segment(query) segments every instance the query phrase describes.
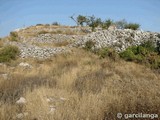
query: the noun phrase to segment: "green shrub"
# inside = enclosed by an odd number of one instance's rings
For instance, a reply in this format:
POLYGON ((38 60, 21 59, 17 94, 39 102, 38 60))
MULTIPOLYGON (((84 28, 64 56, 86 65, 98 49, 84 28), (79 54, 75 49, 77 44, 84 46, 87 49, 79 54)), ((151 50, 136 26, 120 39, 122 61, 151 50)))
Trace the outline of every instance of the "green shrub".
POLYGON ((3 47, 0 51, 0 62, 10 62, 12 60, 16 59, 16 58, 19 54, 20 53, 19 49, 15 46, 8 45, 8 46, 3 47))
POLYGON ((61 25, 57 22, 53 22, 52 25, 59 26, 57 25, 61 25))
POLYGON ((150 52, 147 48, 140 45, 141 46, 132 46, 128 48, 124 51, 120 53, 120 56, 124 59, 130 61, 135 61, 142 62, 144 59, 151 51, 150 52))
POLYGON ((98 56, 99 54, 100 58, 104 58, 108 57, 115 61, 116 60, 120 57, 119 56, 118 54, 114 49, 110 48, 103 48, 98 51, 98 56))
POLYGON ((122 57, 124 59, 128 61, 132 61, 135 60, 135 56, 134 52, 130 49, 129 49, 125 50, 125 51, 120 53, 120 57, 122 57))
POLYGON ((143 56, 146 56, 148 53, 149 55, 149 53, 148 49, 142 46, 137 46, 137 55, 139 55, 139 54, 143 56))
POLYGON ((125 29, 130 29, 135 30, 139 29, 140 25, 135 23, 130 23, 125 25, 125 29))
POLYGON ((150 67, 150 68, 159 69, 160 69, 160 55, 159 57, 157 50, 156 52, 156 47, 154 45, 152 41, 149 41, 145 42, 142 44, 138 46, 133 46, 128 48, 124 51, 120 53, 121 58, 122 58, 128 61, 133 61, 144 64, 150 67))
POLYGON ((18 33, 16 32, 10 32, 10 40, 13 41, 18 41, 19 40, 18 33))
POLYGON ((150 52, 155 52, 156 50, 156 48, 153 42, 154 41, 149 40, 145 42, 140 45, 145 48, 150 52))
POLYGON ((134 60, 136 60, 134 61, 140 63, 145 62, 145 57, 139 54, 137 55, 136 55, 134 60))
POLYGON ((105 21, 102 23, 102 28, 104 29, 108 29, 113 23, 113 21, 109 19, 105 21))
POLYGON ((92 51, 95 46, 95 42, 94 42, 90 40, 91 41, 87 41, 85 44, 85 45, 84 49, 88 51, 92 51))
POLYGON ((86 22, 87 25, 91 27, 93 33, 94 30, 95 32, 95 28, 98 27, 102 26, 103 22, 102 22, 101 18, 97 18, 93 15, 94 16, 89 16, 86 22))
POLYGON ((157 51, 160 56, 160 41, 157 41, 156 51, 157 51))
POLYGON ((135 55, 138 54, 137 47, 138 46, 133 46, 126 49, 132 51, 135 55))

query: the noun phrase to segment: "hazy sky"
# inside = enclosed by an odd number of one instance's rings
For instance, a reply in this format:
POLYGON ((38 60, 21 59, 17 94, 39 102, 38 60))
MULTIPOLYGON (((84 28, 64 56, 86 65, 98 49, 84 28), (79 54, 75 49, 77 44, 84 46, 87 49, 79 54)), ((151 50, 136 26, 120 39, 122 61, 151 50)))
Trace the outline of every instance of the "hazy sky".
POLYGON ((48 23, 50 24, 56 21, 57 21, 62 24, 69 25, 75 25, 75 23, 68 17, 72 15, 74 15, 72 14, 79 15, 80 14, 89 16, 90 15, 94 15, 103 19, 107 19, 110 18, 116 21, 124 18, 125 19, 129 22, 135 22, 140 24, 142 29, 145 30, 160 32, 160 0, 0 0, 0 37, 7 35, 11 31, 17 28, 22 28, 20 27, 26 26, 35 25, 39 23, 48 23))

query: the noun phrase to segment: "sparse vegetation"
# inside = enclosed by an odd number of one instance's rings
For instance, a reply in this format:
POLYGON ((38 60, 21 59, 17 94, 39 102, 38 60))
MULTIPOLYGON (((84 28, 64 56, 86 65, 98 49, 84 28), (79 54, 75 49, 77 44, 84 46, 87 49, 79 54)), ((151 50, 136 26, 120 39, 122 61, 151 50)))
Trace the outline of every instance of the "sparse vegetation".
POLYGON ((102 27, 103 29, 107 29, 112 25, 114 24, 112 20, 109 19, 107 20, 102 23, 102 27))
POLYGON ((93 14, 93 16, 89 16, 87 23, 87 25, 91 27, 93 32, 94 30, 95 32, 95 28, 98 27, 102 26, 102 22, 100 18, 96 18, 93 14))
POLYGON ((115 61, 118 60, 119 60, 120 57, 125 60, 127 61, 131 61, 146 65, 147 66, 154 69, 160 69, 160 57, 158 49, 158 44, 157 42, 157 47, 152 43, 154 42, 150 41, 151 40, 147 41, 138 46, 132 46, 128 48, 124 51, 120 53, 118 53, 112 48, 102 48, 98 50, 95 49, 95 42, 91 41, 87 41, 84 48, 85 50, 90 51, 96 54, 101 58, 109 58, 115 61))
POLYGON ((50 32, 43 30, 39 32, 38 31, 38 35, 42 34, 46 34, 50 32))
POLYGON ((136 23, 129 23, 124 19, 119 21, 115 21, 115 23, 113 20, 109 19, 103 21, 101 18, 96 18, 94 15, 90 16, 78 15, 75 19, 72 15, 71 18, 71 19, 75 21, 77 25, 79 25, 83 26, 84 24, 91 27, 92 31, 95 31, 96 26, 97 27, 101 27, 103 29, 108 29, 111 25, 115 25, 118 29, 127 29, 138 30, 140 27, 140 25, 136 23))
POLYGON ((84 49, 88 51, 93 51, 94 50, 95 42, 90 40, 91 41, 87 41, 85 44, 84 49))
POLYGON ((105 58, 109 57, 111 59, 115 61, 118 60, 119 56, 118 54, 114 49, 110 48, 103 48, 99 50, 97 51, 99 52, 97 52, 100 57, 101 58, 105 58))
POLYGON ((0 62, 10 62, 11 60, 15 60, 16 58, 19 54, 19 49, 15 46, 7 45, 9 46, 5 46, 1 49, 0 50, 0 62))
MULTIPOLYGON (((117 113, 149 113, 153 113, 160 114, 160 109, 159 111, 160 106, 159 102, 160 100, 159 93, 160 89, 160 85, 159 81, 160 75, 145 67, 132 62, 126 62, 122 60, 115 62, 111 59, 108 58, 100 59, 93 53, 84 51, 79 49, 72 54, 57 55, 49 60, 42 61, 38 61, 30 59, 26 59, 24 60, 34 66, 32 69, 27 69, 21 68, 17 66, 12 71, 8 80, 3 80, 3 78, 0 79, 0 101, 1 105, 0 110, 0 120, 10 120, 19 119, 16 117, 19 112, 19 109, 15 102, 22 96, 26 99, 25 109, 21 112, 27 112, 29 114, 22 119, 29 120, 39 119, 48 120, 54 120, 65 119, 74 120, 78 119, 101 120, 105 119, 116 120, 117 118, 117 113), (55 106, 55 111, 51 112, 50 106, 55 106), (48 101, 49 98, 52 101, 48 101)), ((12 66, 2 66, 0 70, 1 73, 9 72, 12 66)), ((17 65, 20 61, 16 61, 17 65)))
POLYGON ((121 20, 116 22, 115 23, 116 27, 119 29, 125 29, 126 24, 127 26, 127 21, 124 19, 121 20))
POLYGON ((130 23, 125 25, 125 29, 129 29, 136 30, 140 28, 140 25, 136 23, 130 23))

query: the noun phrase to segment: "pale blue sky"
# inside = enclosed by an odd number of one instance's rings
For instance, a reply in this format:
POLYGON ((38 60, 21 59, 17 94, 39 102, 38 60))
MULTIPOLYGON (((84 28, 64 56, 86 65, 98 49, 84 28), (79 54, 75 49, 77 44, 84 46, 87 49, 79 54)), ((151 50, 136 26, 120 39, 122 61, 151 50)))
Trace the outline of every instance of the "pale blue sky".
POLYGON ((17 28, 20 28, 24 26, 37 25, 35 24, 41 23, 43 24, 48 23, 50 24, 56 21, 62 24, 69 25, 75 25, 75 23, 68 17, 72 15, 74 15, 72 14, 79 15, 80 14, 89 16, 90 15, 94 15, 103 19, 107 19, 109 18, 114 20, 114 21, 118 20, 125 19, 129 22, 135 22, 140 24, 142 29, 145 30, 160 32, 160 0, 0 0, 0 37, 5 36, 11 31, 17 28))

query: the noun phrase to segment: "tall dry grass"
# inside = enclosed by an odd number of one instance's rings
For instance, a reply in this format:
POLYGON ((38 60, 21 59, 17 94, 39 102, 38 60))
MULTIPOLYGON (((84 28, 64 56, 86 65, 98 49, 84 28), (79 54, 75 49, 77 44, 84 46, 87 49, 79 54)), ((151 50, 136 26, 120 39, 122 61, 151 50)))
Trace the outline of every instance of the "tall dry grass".
POLYGON ((70 54, 57 55, 53 58, 45 60, 26 59, 22 61, 32 64, 33 68, 24 68, 17 66, 22 60, 18 60, 10 64, 12 65, 2 66, 0 70, 1 73, 8 73, 10 77, 6 81, 2 78, 0 81, 0 120, 6 120, 17 119, 16 116, 19 112, 18 111, 18 107, 15 103, 20 97, 24 97, 27 101, 22 112, 28 113, 28 115, 21 119, 30 120, 106 120, 117 120, 116 116, 118 112, 125 113, 155 113, 160 114, 160 75, 145 67, 134 63, 126 62, 121 60, 114 62, 109 59, 100 59, 95 55, 91 53, 81 50, 74 50, 74 52, 70 54), (53 112, 51 107, 54 107, 55 112, 53 112))

